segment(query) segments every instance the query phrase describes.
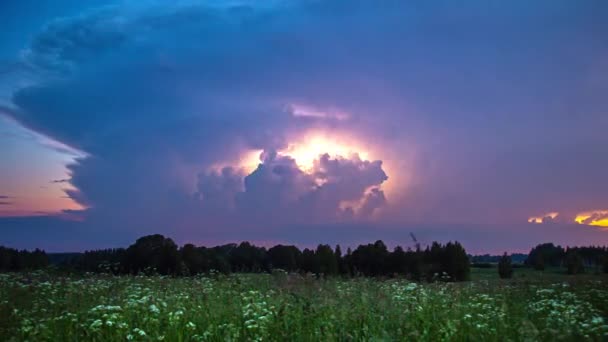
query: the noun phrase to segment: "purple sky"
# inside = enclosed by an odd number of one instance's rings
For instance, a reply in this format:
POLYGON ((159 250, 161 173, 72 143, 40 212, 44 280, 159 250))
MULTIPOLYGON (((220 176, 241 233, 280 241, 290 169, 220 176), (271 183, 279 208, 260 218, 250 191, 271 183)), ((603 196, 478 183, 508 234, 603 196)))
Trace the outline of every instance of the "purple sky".
POLYGON ((0 40, 0 244, 22 248, 42 247, 52 251, 124 246, 143 234, 162 233, 181 243, 213 244, 245 240, 261 244, 292 243, 307 246, 330 242, 351 245, 383 239, 390 244, 412 245, 410 231, 423 242, 460 240, 470 252, 524 251, 538 243, 550 241, 566 245, 608 244, 608 204, 608 20, 608 3, 601 1, 461 1, 457 2, 399 1, 183 1, 176 4, 154 1, 57 1, 51 7, 32 1, 0 4, 0 19, 7 27, 0 40))

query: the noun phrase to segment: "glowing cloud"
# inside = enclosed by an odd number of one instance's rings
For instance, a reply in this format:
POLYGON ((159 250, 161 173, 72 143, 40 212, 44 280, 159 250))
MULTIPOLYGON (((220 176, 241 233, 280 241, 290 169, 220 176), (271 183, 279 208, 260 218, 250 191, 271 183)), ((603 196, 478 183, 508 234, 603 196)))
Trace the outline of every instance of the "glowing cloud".
POLYGON ((532 223, 541 224, 551 220, 553 220, 560 214, 557 212, 551 212, 546 214, 539 216, 530 217, 528 220, 529 223, 532 223))
POLYGON ((333 157, 340 157, 349 158, 356 154, 362 160, 369 160, 369 153, 364 149, 345 139, 333 137, 323 134, 315 133, 307 136, 302 140, 290 144, 286 149, 279 151, 279 154, 294 158, 298 166, 305 171, 309 171, 313 169, 315 160, 319 159, 320 155, 327 154, 333 157))
POLYGON ((608 210, 594 210, 596 211, 591 211, 580 213, 576 216, 575 221, 580 224, 592 225, 593 226, 608 227, 608 210))

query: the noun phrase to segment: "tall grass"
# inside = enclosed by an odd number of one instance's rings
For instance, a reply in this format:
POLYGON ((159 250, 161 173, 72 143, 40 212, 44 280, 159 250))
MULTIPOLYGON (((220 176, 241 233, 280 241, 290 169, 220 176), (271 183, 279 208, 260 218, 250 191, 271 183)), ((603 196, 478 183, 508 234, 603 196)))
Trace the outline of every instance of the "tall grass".
POLYGON ((438 341, 444 340, 465 341, 584 340, 608 340, 608 286, 603 278, 588 277, 570 285, 571 278, 544 280, 531 279, 504 281, 479 280, 465 283, 416 284, 405 280, 343 279, 322 279, 282 274, 238 274, 227 276, 214 275, 206 277, 172 278, 157 276, 108 276, 104 275, 62 276, 39 272, 0 275, 0 341, 226 341, 392 341, 415 340, 438 341))

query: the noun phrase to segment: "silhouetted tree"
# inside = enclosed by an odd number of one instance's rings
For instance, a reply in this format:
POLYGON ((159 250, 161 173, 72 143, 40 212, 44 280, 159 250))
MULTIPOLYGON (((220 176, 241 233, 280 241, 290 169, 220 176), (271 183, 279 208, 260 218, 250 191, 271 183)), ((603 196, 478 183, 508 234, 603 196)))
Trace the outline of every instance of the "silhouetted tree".
POLYGON ((334 252, 330 246, 323 244, 319 244, 315 252, 315 258, 318 265, 318 272, 326 275, 336 275, 338 272, 338 263, 334 252))
POLYGON ((538 270, 544 270, 545 266, 559 267, 562 264, 565 253, 564 249, 560 246, 556 246, 551 243, 546 243, 538 245, 531 250, 526 261, 526 264, 531 266, 538 270))
POLYGON ((500 278, 504 279, 508 279, 512 277, 513 273, 513 269, 511 259, 511 257, 507 255, 506 251, 501 258, 498 264, 498 271, 500 278))
POLYGON ((334 255, 335 253, 335 258, 337 262, 338 266, 337 270, 338 274, 345 275, 349 273, 348 270, 346 261, 342 254, 341 248, 339 244, 337 246, 336 244, 334 255))
POLYGON ((302 251, 302 252, 299 263, 300 267, 300 268, 303 272, 307 272, 318 273, 320 268, 316 259, 315 252, 306 248, 302 251))
POLYGON ((423 254, 424 265, 423 270, 426 275, 427 280, 439 280, 460 281, 469 279, 470 269, 470 261, 464 249, 458 242, 454 243, 450 242, 444 246, 435 241, 431 246, 426 249, 423 254))
POLYGON ((194 275, 208 271, 210 267, 209 260, 205 258, 203 251, 192 244, 186 244, 179 250, 180 256, 182 261, 186 267, 189 275, 194 275))
POLYGON ((258 272, 268 269, 268 256, 265 248, 253 246, 248 242, 243 242, 236 247, 231 249, 229 253, 229 262, 230 262, 232 271, 239 272, 258 272))
POLYGON ((344 272, 343 274, 351 276, 353 275, 352 256, 352 249, 349 247, 347 247, 347 250, 342 262, 344 266, 344 272))
POLYGON ((172 240, 159 234, 141 237, 132 245, 126 250, 126 261, 127 269, 132 273, 138 273, 150 269, 162 274, 176 274, 179 268, 180 261, 177 246, 172 240))
POLYGON ((408 256, 401 246, 397 246, 389 256, 388 261, 388 266, 387 264, 388 269, 391 274, 400 275, 398 274, 405 275, 409 273, 409 269, 408 256))
POLYGON ((448 260, 444 260, 444 266, 448 275, 455 281, 462 281, 470 279, 470 262, 465 250, 460 243, 456 242, 449 242, 445 247, 445 258, 448 260))
MULTIPOLYGON (((290 272, 300 271, 327 275, 406 276, 412 279, 432 278, 435 273, 448 276, 447 279, 456 281, 468 279, 469 263, 466 253, 460 244, 456 242, 443 245, 435 243, 423 252, 417 244, 417 249, 404 251, 399 245, 390 253, 383 241, 379 240, 372 244, 360 245, 353 251, 349 248, 344 256, 338 244, 334 250, 328 245, 320 243, 315 250, 305 249, 301 252, 297 247, 278 245, 268 249, 255 246, 247 242, 226 244, 209 248, 187 244, 180 248, 169 238, 156 234, 142 237, 126 249, 107 249, 57 255, 54 260, 65 267, 80 271, 95 272, 111 272, 115 274, 136 274, 142 272, 156 272, 162 274, 187 276, 210 272, 214 270, 222 273, 239 272, 269 272, 274 268, 280 268, 290 272)), ((48 259, 44 251, 36 250, 32 252, 22 251, 0 247, 0 271, 14 271, 43 267, 48 264, 48 259)))
POLYGON ((268 250, 267 255, 268 253, 269 262, 272 268, 279 268, 291 272, 298 270, 299 266, 298 262, 301 258, 301 252, 297 247, 293 246, 276 245, 268 250))
POLYGON ((353 269, 355 273, 360 273, 367 276, 376 276, 387 275, 386 261, 388 260, 389 253, 385 244, 380 239, 373 244, 363 245, 358 246, 352 253, 351 261, 353 269))
POLYGON ((31 270, 40 269, 48 266, 49 262, 48 257, 45 252, 39 249, 35 249, 34 251, 20 250, 0 246, 0 272, 14 271, 31 270))
POLYGON ((568 250, 566 254, 565 261, 566 266, 568 275, 569 274, 574 274, 583 273, 584 271, 584 267, 583 260, 576 250, 568 250))

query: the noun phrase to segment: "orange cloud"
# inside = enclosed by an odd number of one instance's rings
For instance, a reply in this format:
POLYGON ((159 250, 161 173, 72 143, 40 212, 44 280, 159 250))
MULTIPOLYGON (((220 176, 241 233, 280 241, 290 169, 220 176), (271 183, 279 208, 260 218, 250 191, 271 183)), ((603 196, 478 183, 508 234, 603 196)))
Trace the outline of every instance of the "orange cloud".
POLYGON ((580 224, 592 225, 593 226, 608 227, 608 210, 596 210, 590 211, 580 213, 576 215, 575 221, 580 224))

